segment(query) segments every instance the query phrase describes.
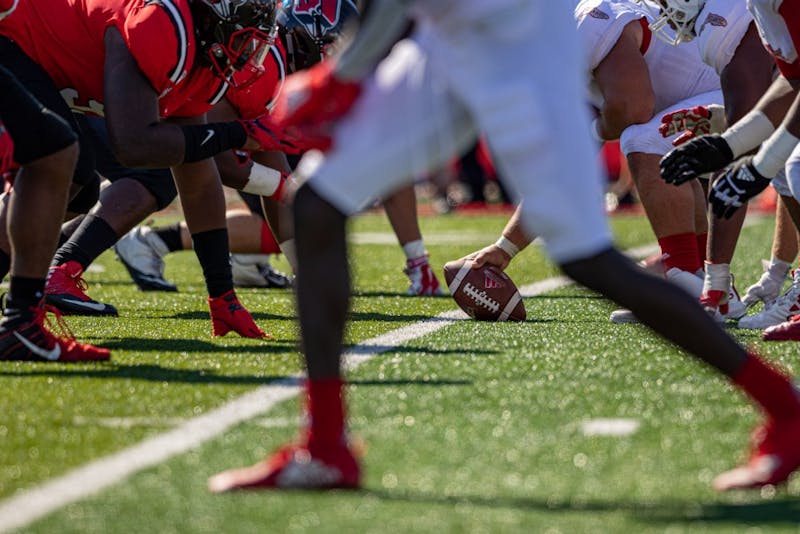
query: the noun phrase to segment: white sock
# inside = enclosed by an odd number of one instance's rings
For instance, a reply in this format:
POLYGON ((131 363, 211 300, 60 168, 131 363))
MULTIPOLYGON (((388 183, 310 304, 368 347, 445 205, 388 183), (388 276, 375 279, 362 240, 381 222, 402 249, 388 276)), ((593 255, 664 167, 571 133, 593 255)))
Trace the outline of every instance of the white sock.
POLYGON ((412 260, 424 256, 426 252, 423 240, 421 239, 409 242, 402 246, 404 252, 407 259, 412 260))

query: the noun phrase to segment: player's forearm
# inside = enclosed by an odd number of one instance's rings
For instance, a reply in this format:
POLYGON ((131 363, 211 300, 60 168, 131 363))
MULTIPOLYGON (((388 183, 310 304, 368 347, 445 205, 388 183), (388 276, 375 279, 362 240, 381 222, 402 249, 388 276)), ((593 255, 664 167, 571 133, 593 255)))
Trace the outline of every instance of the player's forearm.
POLYGON ((336 78, 345 81, 358 81, 368 74, 383 57, 402 34, 408 25, 405 2, 401 0, 374 0, 370 5, 369 12, 352 41, 337 60, 336 67, 336 78))
POLYGON ((519 252, 528 246, 532 240, 527 234, 523 228, 521 220, 521 205, 519 205, 507 223, 502 232, 502 236, 511 243, 519 252))
POLYGON ((761 146, 753 159, 754 168, 765 177, 770 178, 778 174, 782 169, 791 154, 800 141, 800 95, 798 95, 788 112, 783 122, 777 129, 761 146))

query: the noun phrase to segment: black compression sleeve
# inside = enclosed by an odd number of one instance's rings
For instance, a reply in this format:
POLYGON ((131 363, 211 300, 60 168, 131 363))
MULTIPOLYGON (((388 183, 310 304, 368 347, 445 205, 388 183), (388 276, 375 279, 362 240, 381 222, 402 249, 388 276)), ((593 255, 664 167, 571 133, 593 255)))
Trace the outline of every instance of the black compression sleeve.
POLYGON ((197 125, 187 125, 181 126, 185 139, 185 148, 184 163, 194 162, 209 158, 230 149, 240 148, 247 142, 247 135, 243 126, 237 122, 226 122, 197 125))

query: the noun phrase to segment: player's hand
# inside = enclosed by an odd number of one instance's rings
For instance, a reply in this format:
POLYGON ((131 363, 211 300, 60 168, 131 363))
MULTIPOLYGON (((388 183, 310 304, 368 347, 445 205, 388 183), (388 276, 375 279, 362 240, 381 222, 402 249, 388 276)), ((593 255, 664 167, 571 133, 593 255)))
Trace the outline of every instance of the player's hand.
POLYGON ((749 156, 740 159, 728 169, 714 183, 709 193, 709 200, 712 210, 716 217, 729 219, 736 211, 768 186, 771 180, 761 175, 755 168, 752 162, 753 158, 749 156))
POLYGON ((661 119, 662 123, 659 127, 659 131, 664 139, 682 131, 684 133, 672 141, 673 146, 678 146, 695 137, 706 134, 721 132, 725 127, 726 123, 723 106, 713 104, 708 106, 698 106, 688 109, 682 109, 663 115, 661 119))
POLYGON ((706 173, 716 171, 725 167, 734 161, 733 153, 726 141, 718 134, 704 135, 691 140, 672 150, 663 157, 660 163, 661 176, 666 182, 677 186, 706 173))
POLYGON ((236 121, 243 126, 248 137, 248 143, 243 148, 249 151, 279 151, 288 154, 298 154, 304 150, 299 141, 295 139, 280 128, 265 114, 255 119, 243 120, 236 121), (254 147, 251 143, 255 143, 254 147))
POLYGON ((478 269, 488 264, 494 266, 503 271, 507 268, 511 260, 511 256, 494 243, 466 256, 464 259, 471 260, 473 269, 478 269))
POLYGON ((13 164, 14 145, 11 137, 1 123, 0 126, 0 175, 4 174, 12 168, 13 164))
POLYGON ((333 74, 333 61, 324 61, 308 69, 292 74, 287 79, 275 105, 272 116, 279 125, 309 147, 324 150, 329 149, 331 142, 331 134, 334 123, 348 112, 360 95, 361 88, 360 84, 338 80, 333 74))

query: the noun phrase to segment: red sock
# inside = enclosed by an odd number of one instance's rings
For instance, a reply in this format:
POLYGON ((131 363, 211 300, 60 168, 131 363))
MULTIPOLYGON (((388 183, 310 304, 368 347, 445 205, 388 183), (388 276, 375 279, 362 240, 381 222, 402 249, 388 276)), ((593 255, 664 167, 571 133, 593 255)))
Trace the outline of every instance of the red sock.
POLYGON ((658 242, 663 253, 669 255, 664 261, 667 270, 674 267, 686 271, 693 273, 702 267, 698 254, 696 233, 685 233, 672 235, 660 238, 658 242))
POLYGON ((696 234, 697 249, 701 267, 707 259, 706 255, 708 234, 706 232, 701 234, 696 234))
POLYGON ((265 220, 261 220, 261 228, 260 251, 263 254, 276 254, 280 253, 280 247, 271 229, 265 220))
POLYGON ((308 413, 310 420, 308 435, 308 443, 309 449, 320 448, 328 448, 341 445, 344 434, 344 419, 345 415, 343 390, 344 382, 339 378, 315 380, 308 379, 307 383, 308 405, 308 413))
POLYGON ((762 361, 756 356, 749 353, 747 358, 737 373, 731 380, 742 389, 761 406, 768 416, 773 419, 786 419, 800 416, 800 399, 796 390, 789 379, 782 373, 762 361))

